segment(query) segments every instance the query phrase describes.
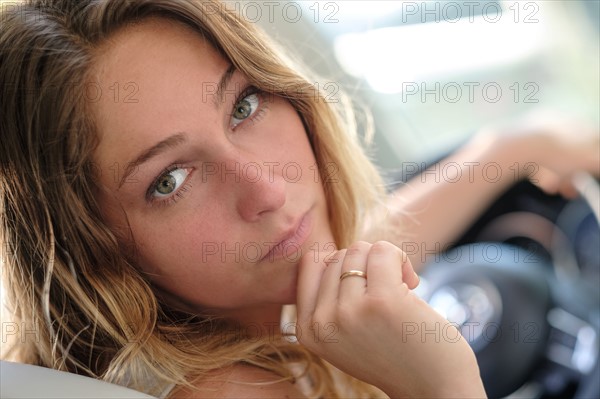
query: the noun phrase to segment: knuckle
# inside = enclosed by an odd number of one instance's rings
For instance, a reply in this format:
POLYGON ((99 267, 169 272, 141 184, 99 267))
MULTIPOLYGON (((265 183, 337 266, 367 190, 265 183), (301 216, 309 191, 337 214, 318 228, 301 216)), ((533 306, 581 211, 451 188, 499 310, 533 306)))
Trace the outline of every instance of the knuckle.
POLYGON ((347 254, 350 255, 357 255, 363 252, 364 251, 368 251, 368 250, 371 246, 372 245, 368 243, 363 241, 357 241, 350 245, 347 249, 347 254))
POLYGON ((340 249, 342 250, 338 250, 331 254, 325 257, 325 262, 328 264, 336 263, 342 261, 345 257, 347 249, 340 249))
POLYGON ((374 253, 384 253, 388 251, 398 248, 389 242, 385 241, 378 241, 372 244, 371 251, 374 253))
POLYGON ((345 259, 347 252, 346 248, 338 251, 337 252, 334 257, 336 263, 337 262, 343 262, 344 258, 345 259))

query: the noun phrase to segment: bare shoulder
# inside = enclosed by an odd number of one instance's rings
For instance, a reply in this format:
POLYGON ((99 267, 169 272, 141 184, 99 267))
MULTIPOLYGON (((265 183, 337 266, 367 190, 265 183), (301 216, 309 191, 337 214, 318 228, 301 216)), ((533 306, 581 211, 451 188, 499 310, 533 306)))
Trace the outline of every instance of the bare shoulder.
POLYGON ((274 398, 306 398, 291 382, 287 381, 273 382, 282 379, 278 376, 260 368, 243 365, 238 365, 228 371, 217 374, 209 381, 202 380, 194 384, 196 389, 178 388, 173 391, 169 398, 183 399, 202 399, 251 398, 259 398, 263 399, 274 398))

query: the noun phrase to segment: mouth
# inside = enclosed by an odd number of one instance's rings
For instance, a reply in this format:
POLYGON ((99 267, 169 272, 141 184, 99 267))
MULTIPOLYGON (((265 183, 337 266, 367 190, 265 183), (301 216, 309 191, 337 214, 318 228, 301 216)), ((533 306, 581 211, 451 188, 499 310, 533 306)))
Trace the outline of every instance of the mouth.
POLYGON ((274 242, 270 242, 267 244, 274 244, 261 261, 265 260, 272 261, 284 258, 291 261, 295 261, 300 258, 297 254, 310 234, 312 226, 312 219, 308 211, 306 212, 292 228, 283 234, 281 240, 274 242))

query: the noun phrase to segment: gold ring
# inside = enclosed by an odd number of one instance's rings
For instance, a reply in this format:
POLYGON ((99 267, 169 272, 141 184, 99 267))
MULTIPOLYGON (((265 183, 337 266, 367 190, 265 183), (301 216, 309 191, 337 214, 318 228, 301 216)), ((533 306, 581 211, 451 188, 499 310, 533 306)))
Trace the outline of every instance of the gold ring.
POLYGON ((352 276, 356 276, 361 277, 367 279, 367 273, 359 270, 349 270, 351 271, 344 272, 340 277, 340 281, 344 279, 345 278, 352 276))

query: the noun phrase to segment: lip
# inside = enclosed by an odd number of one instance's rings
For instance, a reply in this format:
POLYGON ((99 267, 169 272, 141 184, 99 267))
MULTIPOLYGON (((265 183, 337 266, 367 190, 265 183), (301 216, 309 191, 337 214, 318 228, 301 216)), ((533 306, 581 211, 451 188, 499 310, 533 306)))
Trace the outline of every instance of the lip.
MULTIPOLYGON (((306 212, 298 221, 293 228, 283 234, 281 239, 273 246, 261 260, 261 261, 266 260, 272 261, 286 257, 287 258, 298 259, 295 255, 311 233, 312 225, 312 219, 309 212, 306 212)), ((268 243, 272 244, 273 242, 268 243)))

